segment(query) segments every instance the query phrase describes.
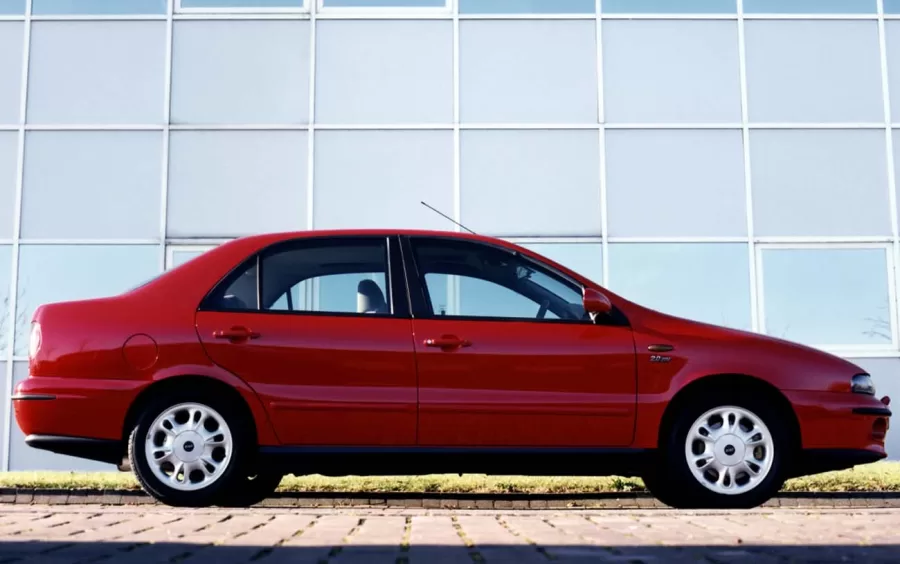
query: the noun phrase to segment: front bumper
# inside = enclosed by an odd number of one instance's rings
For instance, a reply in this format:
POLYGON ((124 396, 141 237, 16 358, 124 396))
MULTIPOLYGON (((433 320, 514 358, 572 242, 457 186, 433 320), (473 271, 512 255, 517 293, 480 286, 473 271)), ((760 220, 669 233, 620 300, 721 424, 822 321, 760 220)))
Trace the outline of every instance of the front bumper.
POLYGON ((848 393, 797 391, 787 391, 786 396, 793 406, 799 423, 801 454, 796 462, 794 475, 800 475, 848 468, 877 461, 887 457, 885 442, 890 423, 891 411, 888 406, 889 400, 884 403, 872 396, 848 393))

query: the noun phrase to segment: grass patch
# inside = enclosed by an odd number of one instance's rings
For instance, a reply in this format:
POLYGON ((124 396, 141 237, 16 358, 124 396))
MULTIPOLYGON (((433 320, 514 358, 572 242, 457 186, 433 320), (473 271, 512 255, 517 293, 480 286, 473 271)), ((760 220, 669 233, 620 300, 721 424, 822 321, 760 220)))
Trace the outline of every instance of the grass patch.
MULTIPOLYGON (((348 493, 385 493, 502 494, 517 493, 540 494, 583 494, 645 491, 640 479, 615 477, 544 477, 459 475, 437 475, 398 477, 360 477, 354 476, 333 478, 314 475, 300 477, 288 476, 282 482, 278 490, 289 492, 348 493)), ((878 462, 842 471, 831 472, 790 480, 782 491, 805 492, 847 492, 900 491, 900 462, 878 462)), ((139 490, 138 485, 132 474, 117 472, 8 472, 0 474, 0 487, 71 489, 112 489, 139 490)))

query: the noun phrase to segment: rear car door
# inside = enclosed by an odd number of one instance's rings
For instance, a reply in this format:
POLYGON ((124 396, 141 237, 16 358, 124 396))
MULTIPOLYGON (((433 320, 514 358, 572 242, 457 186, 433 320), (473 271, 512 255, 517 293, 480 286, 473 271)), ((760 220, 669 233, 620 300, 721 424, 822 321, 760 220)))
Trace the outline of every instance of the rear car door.
POLYGON ((213 361, 246 381, 262 399, 280 441, 286 445, 347 445, 358 446, 415 445, 416 436, 416 372, 406 291, 396 246, 397 238, 377 237, 308 237, 277 244, 250 258, 219 284, 202 305, 195 319, 200 338, 213 361))
POLYGON ((626 321, 615 315, 593 321, 583 310, 581 285, 561 273, 501 247, 475 241, 435 237, 404 237, 404 255, 408 258, 410 294, 414 311, 414 335, 419 377, 419 444, 424 446, 519 447, 608 447, 629 445, 633 441, 636 407, 636 358, 632 332, 626 321))

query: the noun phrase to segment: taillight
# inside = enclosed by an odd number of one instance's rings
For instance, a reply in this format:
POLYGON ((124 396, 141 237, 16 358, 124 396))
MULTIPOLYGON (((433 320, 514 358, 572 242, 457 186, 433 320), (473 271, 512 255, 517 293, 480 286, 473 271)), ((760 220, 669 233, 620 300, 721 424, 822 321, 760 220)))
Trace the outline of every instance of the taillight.
POLYGON ((35 322, 32 324, 29 342, 29 359, 35 359, 40 350, 42 337, 41 327, 39 323, 35 322))

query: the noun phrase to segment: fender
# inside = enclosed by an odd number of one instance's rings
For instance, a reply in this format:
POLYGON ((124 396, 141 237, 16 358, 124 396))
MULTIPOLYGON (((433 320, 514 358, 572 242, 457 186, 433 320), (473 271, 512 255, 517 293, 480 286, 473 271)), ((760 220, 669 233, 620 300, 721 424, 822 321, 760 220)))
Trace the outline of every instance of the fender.
POLYGON ((153 373, 151 378, 153 384, 173 378, 189 376, 204 377, 214 379, 235 389, 245 401, 249 408, 256 424, 258 444, 262 446, 277 446, 281 443, 272 425, 267 412, 255 391, 244 381, 235 375, 214 364, 180 364, 172 366, 168 366, 153 373))

